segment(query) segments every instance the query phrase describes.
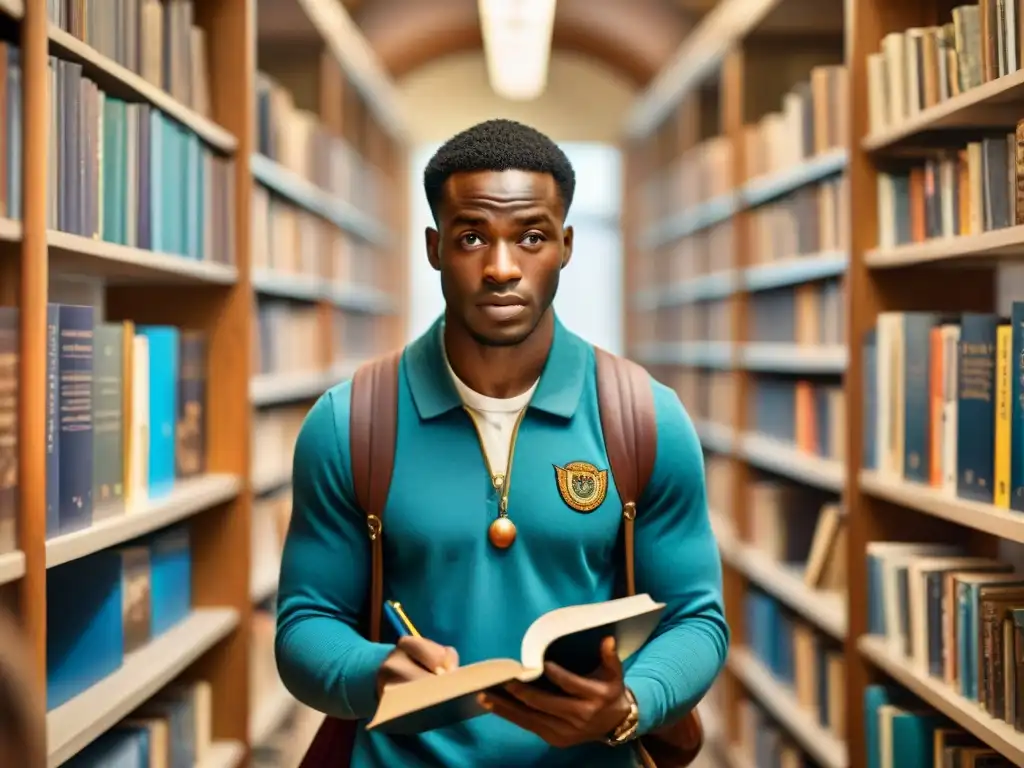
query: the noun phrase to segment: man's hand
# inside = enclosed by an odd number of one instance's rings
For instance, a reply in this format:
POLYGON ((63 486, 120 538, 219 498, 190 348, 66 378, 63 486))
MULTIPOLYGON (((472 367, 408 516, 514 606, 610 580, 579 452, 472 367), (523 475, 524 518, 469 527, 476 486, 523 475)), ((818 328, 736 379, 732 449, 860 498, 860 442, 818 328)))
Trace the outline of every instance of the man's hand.
POLYGON ((377 692, 379 698, 385 686, 408 681, 432 674, 440 674, 457 668, 459 664, 458 655, 454 648, 444 646, 422 637, 407 636, 399 639, 394 650, 386 657, 377 674, 377 692))
POLYGON ((602 663, 598 670, 589 677, 578 676, 553 663, 546 664, 545 671, 548 678, 564 691, 566 695, 549 693, 526 684, 514 683, 505 686, 508 697, 481 695, 480 702, 487 710, 539 736, 550 745, 562 748, 603 739, 623 722, 629 714, 630 704, 625 692, 622 666, 616 652, 615 638, 609 637, 602 642, 601 651, 602 663))

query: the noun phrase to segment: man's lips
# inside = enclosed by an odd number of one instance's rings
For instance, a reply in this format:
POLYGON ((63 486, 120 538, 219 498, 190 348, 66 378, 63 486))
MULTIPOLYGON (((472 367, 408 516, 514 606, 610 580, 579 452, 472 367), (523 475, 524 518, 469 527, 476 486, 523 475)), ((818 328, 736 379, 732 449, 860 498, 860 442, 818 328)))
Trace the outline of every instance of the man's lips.
POLYGON ((483 313, 493 320, 498 321, 507 321, 513 319, 526 310, 526 304, 520 301, 517 303, 487 303, 481 304, 481 309, 483 313))

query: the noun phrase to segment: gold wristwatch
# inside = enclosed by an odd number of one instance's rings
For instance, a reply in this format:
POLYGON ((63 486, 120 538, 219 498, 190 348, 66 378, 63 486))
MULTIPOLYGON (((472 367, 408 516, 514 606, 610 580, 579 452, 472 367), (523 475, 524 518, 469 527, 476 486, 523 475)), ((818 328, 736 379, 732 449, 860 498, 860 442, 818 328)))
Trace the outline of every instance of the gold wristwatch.
POLYGON ((637 730, 639 723, 639 709, 633 692, 629 688, 625 688, 625 694, 630 706, 629 712, 621 724, 610 734, 605 739, 605 743, 610 746, 619 746, 627 743, 633 740, 636 736, 637 730))

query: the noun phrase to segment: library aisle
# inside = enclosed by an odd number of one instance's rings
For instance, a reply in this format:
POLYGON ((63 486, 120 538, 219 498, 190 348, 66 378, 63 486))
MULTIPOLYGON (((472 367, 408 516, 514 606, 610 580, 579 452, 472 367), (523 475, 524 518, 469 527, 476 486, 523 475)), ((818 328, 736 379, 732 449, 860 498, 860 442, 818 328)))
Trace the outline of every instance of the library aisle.
POLYGON ((707 13, 633 110, 628 121, 626 327, 629 354, 680 393, 705 448, 709 502, 723 562, 726 609, 733 636, 725 673, 702 704, 709 733, 707 752, 722 765, 854 767, 1024 766, 1024 557, 1024 282, 1013 262, 1024 254, 1024 102, 1019 3, 948 4, 855 0, 721 0, 707 13))
POLYGON ((30 0, 0 3, 0 314, 3 468, 0 484, 0 601, 18 617, 30 643, 31 675, 46 696, 47 765, 106 766, 150 748, 145 764, 159 765, 161 743, 172 764, 212 768, 296 766, 320 719, 291 700, 278 681, 273 652, 273 601, 288 504, 291 446, 304 406, 366 358, 401 343, 405 254, 403 201, 407 142, 391 88, 350 19, 334 0, 174 0, 133 0, 104 8, 30 0), (278 24, 306 31, 303 45, 283 46, 264 32, 278 24))

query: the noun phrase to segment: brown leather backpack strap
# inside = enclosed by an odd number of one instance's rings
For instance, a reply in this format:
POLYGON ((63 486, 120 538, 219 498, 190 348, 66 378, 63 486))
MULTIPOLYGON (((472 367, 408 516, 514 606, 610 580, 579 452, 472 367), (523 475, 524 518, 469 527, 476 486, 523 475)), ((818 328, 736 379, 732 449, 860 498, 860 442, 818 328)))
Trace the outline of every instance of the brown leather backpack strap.
MULTIPOLYGON (((640 499, 653 472, 657 449, 657 428, 653 391, 648 373, 638 364, 595 347, 598 397, 604 440, 612 475, 622 503, 626 591, 628 596, 636 594, 634 540, 634 527, 640 499)), ((684 768, 694 761, 703 746, 703 728, 698 712, 694 709, 678 720, 668 724, 656 733, 643 738, 636 747, 643 768, 684 768)))
POLYGON ((598 398, 605 443, 612 475, 623 506, 626 590, 628 595, 635 595, 634 524, 639 500, 653 472, 657 446, 656 422, 653 393, 647 372, 638 364, 595 347, 598 398))
POLYGON ((383 518, 393 472, 397 433, 399 364, 401 356, 400 351, 370 361, 360 366, 354 374, 351 387, 350 422, 350 454, 354 487, 357 503, 366 516, 367 529, 371 545, 371 578, 368 639, 379 642, 383 596, 383 518))

